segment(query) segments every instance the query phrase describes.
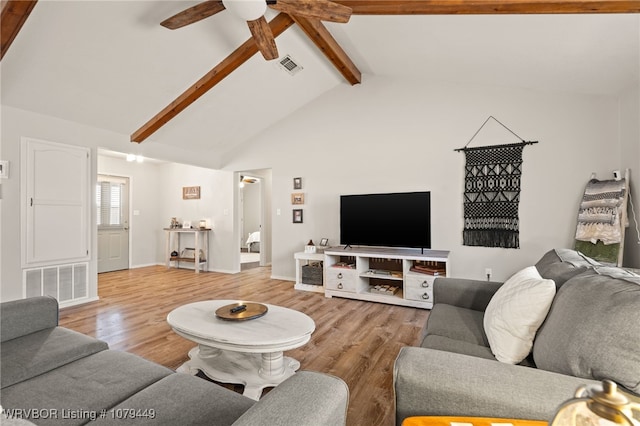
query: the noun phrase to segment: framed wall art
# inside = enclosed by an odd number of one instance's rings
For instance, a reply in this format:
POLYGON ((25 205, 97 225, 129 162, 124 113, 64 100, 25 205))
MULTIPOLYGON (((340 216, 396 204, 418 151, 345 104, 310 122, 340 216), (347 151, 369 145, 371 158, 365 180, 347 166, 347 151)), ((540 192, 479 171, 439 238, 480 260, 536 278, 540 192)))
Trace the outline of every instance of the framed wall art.
POLYGON ((293 188, 294 190, 298 190, 302 189, 302 178, 300 177, 297 177, 293 178, 293 188))
POLYGON ((9 177, 9 162, 6 160, 1 160, 0 163, 0 178, 1 178, 5 179, 9 177))
POLYGON ((291 203, 294 205, 300 205, 304 204, 304 193, 292 193, 291 196, 291 203))
POLYGON ((293 223, 303 223, 303 210, 301 209, 293 209, 293 217, 292 219, 293 223))
POLYGON ((200 186, 191 186, 189 187, 183 187, 182 190, 182 196, 183 200, 200 199, 200 186))

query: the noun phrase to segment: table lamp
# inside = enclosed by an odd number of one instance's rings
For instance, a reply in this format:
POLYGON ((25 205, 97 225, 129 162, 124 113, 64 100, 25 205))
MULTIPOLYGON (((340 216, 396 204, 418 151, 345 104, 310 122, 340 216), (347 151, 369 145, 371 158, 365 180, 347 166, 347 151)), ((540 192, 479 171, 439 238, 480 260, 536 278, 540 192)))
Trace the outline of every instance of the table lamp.
POLYGON ((640 426, 640 422, 634 419, 632 411, 640 411, 640 404, 632 402, 623 394, 617 390, 617 386, 612 380, 602 380, 602 387, 595 385, 583 385, 578 388, 573 399, 568 400, 560 406, 551 422, 551 426, 602 426, 617 425, 640 426))

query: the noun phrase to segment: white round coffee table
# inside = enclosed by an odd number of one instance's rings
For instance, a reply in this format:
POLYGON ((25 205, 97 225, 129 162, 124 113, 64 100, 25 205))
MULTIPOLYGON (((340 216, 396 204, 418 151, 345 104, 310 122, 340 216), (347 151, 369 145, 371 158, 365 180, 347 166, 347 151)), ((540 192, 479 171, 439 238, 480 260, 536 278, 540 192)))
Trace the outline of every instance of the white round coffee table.
POLYGON ((199 370, 213 380, 225 383, 239 383, 245 386, 244 395, 255 400, 259 399, 264 388, 276 386, 295 373, 300 366, 299 362, 292 358, 283 356, 283 351, 294 349, 307 343, 315 329, 315 323, 310 317, 300 312, 279 306, 266 304, 268 311, 263 317, 244 321, 229 321, 218 318, 215 313, 218 308, 237 302, 237 300, 213 300, 191 303, 177 308, 169 313, 167 321, 174 331, 181 336, 200 345, 189 351, 189 360, 176 371, 194 374, 199 370))

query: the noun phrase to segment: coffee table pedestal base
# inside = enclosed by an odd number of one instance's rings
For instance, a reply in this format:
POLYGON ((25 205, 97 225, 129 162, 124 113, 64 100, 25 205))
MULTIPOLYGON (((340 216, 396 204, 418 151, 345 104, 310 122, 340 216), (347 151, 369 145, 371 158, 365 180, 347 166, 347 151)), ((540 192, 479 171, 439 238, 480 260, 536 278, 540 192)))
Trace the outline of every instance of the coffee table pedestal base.
POLYGON ((284 356, 282 352, 267 353, 261 354, 230 351, 199 345, 190 350, 188 355, 190 359, 177 369, 178 372, 195 375, 198 371, 202 371, 210 379, 224 383, 236 383, 245 385, 243 395, 255 400, 259 400, 264 388, 276 386, 294 374, 300 368, 300 363, 295 359, 284 356))

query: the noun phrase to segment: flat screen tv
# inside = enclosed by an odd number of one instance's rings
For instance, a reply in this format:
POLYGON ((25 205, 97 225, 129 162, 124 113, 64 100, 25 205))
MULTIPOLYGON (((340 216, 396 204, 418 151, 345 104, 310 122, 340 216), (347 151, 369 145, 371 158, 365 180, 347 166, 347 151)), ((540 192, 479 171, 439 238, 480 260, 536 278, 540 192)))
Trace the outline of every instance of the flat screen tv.
POLYGON ((340 244, 347 246, 370 246, 416 248, 431 248, 430 205, 430 192, 406 192, 400 193, 365 194, 359 195, 342 195, 340 199, 340 244))

